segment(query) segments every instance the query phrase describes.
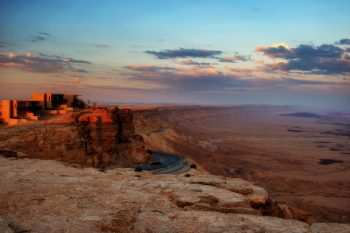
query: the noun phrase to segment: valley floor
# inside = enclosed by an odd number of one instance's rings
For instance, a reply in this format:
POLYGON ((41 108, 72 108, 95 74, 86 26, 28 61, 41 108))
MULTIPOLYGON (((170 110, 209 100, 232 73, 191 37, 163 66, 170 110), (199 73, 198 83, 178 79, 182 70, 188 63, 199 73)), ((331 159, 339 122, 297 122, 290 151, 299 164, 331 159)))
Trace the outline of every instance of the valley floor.
POLYGON ((343 116, 340 120, 333 117, 325 118, 308 118, 285 116, 279 116, 284 113, 290 113, 297 110, 289 107, 255 106, 220 107, 185 106, 179 107, 174 106, 155 109, 139 110, 136 115, 136 130, 143 135, 147 144, 151 148, 174 151, 187 156, 212 174, 230 177, 239 177, 250 180, 267 189, 274 200, 292 207, 296 218, 308 222, 350 222, 350 146, 349 142, 350 128, 350 116, 343 116), (323 158, 334 163, 329 164, 319 164, 323 158))

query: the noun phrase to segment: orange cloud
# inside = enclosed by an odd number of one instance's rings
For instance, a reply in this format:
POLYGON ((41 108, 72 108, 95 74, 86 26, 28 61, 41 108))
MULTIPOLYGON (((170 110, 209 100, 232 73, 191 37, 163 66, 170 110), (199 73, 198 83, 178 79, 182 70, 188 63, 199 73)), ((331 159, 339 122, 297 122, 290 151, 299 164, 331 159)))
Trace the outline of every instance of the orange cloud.
POLYGON ((292 48, 284 42, 279 42, 281 43, 274 43, 270 46, 260 46, 256 47, 256 51, 264 53, 264 55, 265 55, 271 58, 290 58, 292 55, 292 48))
POLYGON ((90 62, 82 60, 78 60, 70 58, 65 58, 58 56, 50 56, 43 54, 35 55, 29 52, 23 53, 14 53, 10 52, 12 53, 2 54, 0 52, 0 67, 11 68, 16 68, 31 72, 44 73, 61 73, 68 70, 75 72, 86 72, 85 70, 79 69, 75 69, 72 64, 91 64, 90 62))
POLYGON ((208 67, 204 68, 195 68, 191 69, 183 70, 176 72, 177 75, 181 75, 193 77, 210 76, 222 75, 221 74, 220 70, 219 72, 215 67, 208 67))

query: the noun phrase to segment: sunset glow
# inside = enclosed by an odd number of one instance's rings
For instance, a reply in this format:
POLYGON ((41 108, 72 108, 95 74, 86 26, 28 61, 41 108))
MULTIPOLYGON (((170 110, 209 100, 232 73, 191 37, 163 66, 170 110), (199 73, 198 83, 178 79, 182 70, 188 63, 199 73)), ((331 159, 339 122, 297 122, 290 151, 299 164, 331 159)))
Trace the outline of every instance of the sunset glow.
POLYGON ((350 109, 350 32, 349 1, 334 1, 249 1, 175 1, 171 3, 163 1, 88 1, 0 1, 0 98, 0 99, 23 98, 33 92, 51 91, 78 93, 86 100, 92 100, 102 103, 186 103, 223 105, 252 104, 302 105, 330 109, 350 109))

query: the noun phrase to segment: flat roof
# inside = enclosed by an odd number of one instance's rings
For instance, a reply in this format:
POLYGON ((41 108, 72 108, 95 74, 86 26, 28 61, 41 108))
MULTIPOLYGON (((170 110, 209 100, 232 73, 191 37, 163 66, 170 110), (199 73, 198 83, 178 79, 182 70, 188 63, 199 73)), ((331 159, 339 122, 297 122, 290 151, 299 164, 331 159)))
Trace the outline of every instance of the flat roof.
POLYGON ((36 93, 32 93, 32 95, 35 94, 49 94, 53 95, 51 94, 56 95, 70 95, 79 96, 79 94, 64 93, 59 93, 45 92, 41 93, 43 92, 34 92, 36 93))

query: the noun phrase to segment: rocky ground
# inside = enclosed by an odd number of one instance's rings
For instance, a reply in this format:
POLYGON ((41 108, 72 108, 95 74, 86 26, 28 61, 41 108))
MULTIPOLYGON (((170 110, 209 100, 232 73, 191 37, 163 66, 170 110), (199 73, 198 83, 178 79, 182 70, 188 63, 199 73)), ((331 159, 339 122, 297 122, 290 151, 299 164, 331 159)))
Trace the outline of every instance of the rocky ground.
POLYGON ((0 182, 0 232, 208 232, 350 232, 349 225, 329 222, 349 222, 349 168, 348 125, 343 123, 322 122, 318 119, 298 119, 278 116, 289 109, 270 107, 206 107, 190 106, 186 107, 138 108, 132 115, 130 111, 117 111, 115 116, 110 110, 97 109, 11 127, 1 127, 0 132, 0 182), (151 149, 180 154, 197 167, 185 173, 173 175, 156 175, 146 172, 135 172, 131 167, 151 160, 147 149, 151 149), (327 165, 319 163, 320 159, 327 161, 327 165))
POLYGON ((0 157, 0 228, 0 232, 144 232, 148 233, 155 232, 258 232, 306 232, 310 233, 335 232, 350 232, 350 225, 345 224, 319 223, 309 224, 295 220, 290 220, 274 217, 262 216, 263 207, 269 202, 269 195, 264 189, 238 178, 225 178, 211 175, 192 169, 185 174, 167 175, 155 175, 145 172, 139 172, 126 168, 119 168, 102 172, 92 168, 76 168, 51 160, 27 159, 17 159, 0 157))

